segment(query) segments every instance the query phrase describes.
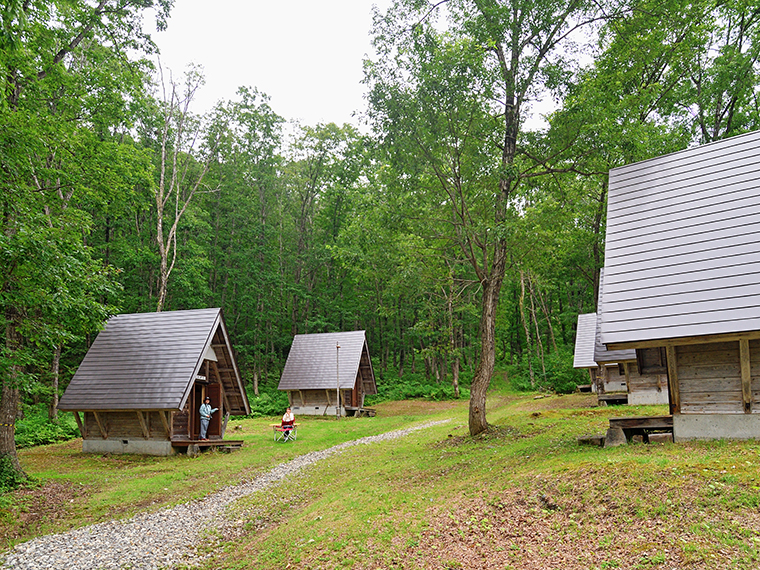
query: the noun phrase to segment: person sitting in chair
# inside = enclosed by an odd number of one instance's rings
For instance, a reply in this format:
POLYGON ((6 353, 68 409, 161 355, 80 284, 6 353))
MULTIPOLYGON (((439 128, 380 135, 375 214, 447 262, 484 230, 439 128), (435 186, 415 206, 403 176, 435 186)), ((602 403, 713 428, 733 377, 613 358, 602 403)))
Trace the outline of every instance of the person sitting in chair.
POLYGON ((285 413, 282 418, 281 426, 284 431, 284 440, 287 441, 293 428, 295 419, 290 407, 288 407, 285 413))
POLYGON ((204 401, 199 410, 201 421, 200 440, 204 441, 208 440, 207 436, 207 432, 212 414, 218 410, 218 408, 211 408, 210 402, 210 398, 207 396, 204 401))

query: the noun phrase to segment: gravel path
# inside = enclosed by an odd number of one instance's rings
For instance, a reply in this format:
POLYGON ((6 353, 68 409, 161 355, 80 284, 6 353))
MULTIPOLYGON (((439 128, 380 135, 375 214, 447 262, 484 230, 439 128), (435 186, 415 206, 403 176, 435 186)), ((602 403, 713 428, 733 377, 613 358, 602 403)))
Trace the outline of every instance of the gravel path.
POLYGON ((203 560, 195 547, 203 541, 208 546, 207 532, 223 526, 226 520, 224 509, 239 498, 267 488, 297 473, 306 467, 354 446, 389 440, 408 435, 413 432, 450 421, 443 420, 346 442, 322 451, 311 452, 276 466, 268 472, 248 482, 225 488, 200 500, 161 509, 156 512, 140 514, 128 520, 101 523, 63 533, 40 537, 18 545, 5 556, 3 569, 34 570, 69 569, 86 570, 175 568, 178 564, 193 565, 203 560))

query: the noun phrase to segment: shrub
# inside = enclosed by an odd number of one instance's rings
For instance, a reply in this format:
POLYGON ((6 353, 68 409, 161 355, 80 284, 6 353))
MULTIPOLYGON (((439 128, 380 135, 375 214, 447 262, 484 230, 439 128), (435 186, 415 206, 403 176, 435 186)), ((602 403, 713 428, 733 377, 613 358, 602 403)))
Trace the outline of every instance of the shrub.
POLYGON ((573 369, 573 355, 569 348, 563 347, 557 351, 544 355, 544 362, 546 374, 544 377, 541 359, 537 355, 532 355, 532 361, 529 361, 527 355, 518 364, 508 367, 508 374, 513 388, 522 391, 542 390, 560 393, 571 393, 575 391, 578 385, 586 383, 587 376, 584 370, 573 369), (535 383, 531 386, 529 366, 532 362, 535 383))
POLYGON ((276 389, 269 389, 265 391, 261 391, 259 397, 252 394, 248 395, 249 403, 251 407, 251 414, 247 417, 255 417, 278 416, 282 415, 289 404, 287 393, 276 389))
MULTIPOLYGON (((389 371, 383 378, 376 378, 378 394, 367 396, 366 401, 368 405, 372 403, 410 399, 423 399, 437 401, 457 399, 450 381, 439 383, 425 378, 424 374, 406 374, 401 378, 389 371)), ((460 399, 469 399, 469 378, 460 382, 460 399)))
POLYGON ((16 422, 15 440, 17 448, 24 448, 74 439, 80 436, 77 426, 72 415, 68 413, 59 414, 58 420, 53 421, 48 418, 47 406, 42 404, 25 407, 24 418, 16 422))
POLYGON ((13 466, 12 460, 10 456, 6 454, 0 454, 0 494, 6 493, 19 487, 24 480, 24 477, 13 466))

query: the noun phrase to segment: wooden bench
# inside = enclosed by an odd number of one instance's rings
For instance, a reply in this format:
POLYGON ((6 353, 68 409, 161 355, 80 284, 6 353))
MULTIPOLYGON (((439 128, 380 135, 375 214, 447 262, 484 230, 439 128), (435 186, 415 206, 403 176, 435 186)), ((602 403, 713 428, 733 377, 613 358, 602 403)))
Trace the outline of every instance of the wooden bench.
POLYGON ((672 433, 673 429, 673 416, 640 416, 617 418, 609 418, 609 424, 610 428, 621 428, 629 442, 634 435, 642 435, 646 442, 650 433, 672 433))

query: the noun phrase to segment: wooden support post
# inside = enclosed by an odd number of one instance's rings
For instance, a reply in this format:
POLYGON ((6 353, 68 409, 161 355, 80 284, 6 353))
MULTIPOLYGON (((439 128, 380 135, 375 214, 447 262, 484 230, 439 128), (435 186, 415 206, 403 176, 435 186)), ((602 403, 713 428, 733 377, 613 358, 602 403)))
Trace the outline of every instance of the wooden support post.
POLYGON ((145 439, 150 439, 150 434, 147 419, 142 411, 137 410, 136 413, 138 417, 142 432, 145 439))
POLYGON ((630 376, 629 363, 627 362, 623 362, 624 376, 625 374, 626 384, 626 390, 630 395, 630 376))
POLYGON ((170 415, 172 413, 168 411, 166 413, 162 411, 157 411, 158 414, 162 422, 164 428, 168 435, 170 439, 172 435, 169 420, 166 415, 170 415))
POLYGON ((104 423, 98 413, 99 412, 93 411, 93 415, 99 428, 101 435, 104 440, 109 438, 107 436, 107 431, 105 428, 104 423))
POLYGON ((745 413, 752 413, 752 400, 751 377, 750 354, 749 343, 749 339, 740 339, 739 343, 740 347, 741 378, 742 386, 743 408, 745 413))
POLYGON ((666 348, 667 363, 671 413, 680 413, 681 409, 678 375, 676 346, 668 345, 666 348))
POLYGON ((300 390, 299 389, 299 394, 301 402, 301 406, 304 407, 305 407, 305 401, 303 396, 303 392, 300 390))
POLYGON ((330 406, 332 405, 330 393, 330 390, 325 390, 326 395, 327 399, 328 406, 330 406))
POLYGON ((74 411, 73 414, 81 435, 82 435, 83 439, 87 439, 87 434, 83 423, 82 420, 79 415, 78 411, 74 411))
POLYGON ((227 412, 224 417, 223 426, 222 424, 221 433, 221 438, 223 439, 225 435, 227 424, 230 416, 230 412, 227 412))

